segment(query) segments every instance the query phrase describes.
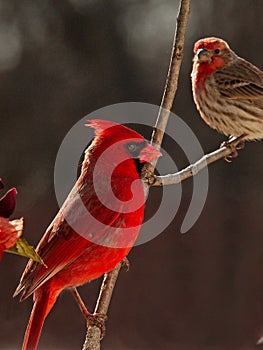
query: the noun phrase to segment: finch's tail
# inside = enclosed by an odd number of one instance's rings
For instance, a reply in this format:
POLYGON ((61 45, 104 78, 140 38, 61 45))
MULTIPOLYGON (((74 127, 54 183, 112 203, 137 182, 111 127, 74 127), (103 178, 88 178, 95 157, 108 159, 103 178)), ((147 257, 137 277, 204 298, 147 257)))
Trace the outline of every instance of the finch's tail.
POLYGON ((49 290, 45 291, 40 289, 41 290, 37 290, 34 294, 34 303, 33 307, 27 327, 24 338, 23 346, 22 350, 33 350, 37 349, 37 347, 45 319, 53 306, 58 296, 51 295, 49 290))

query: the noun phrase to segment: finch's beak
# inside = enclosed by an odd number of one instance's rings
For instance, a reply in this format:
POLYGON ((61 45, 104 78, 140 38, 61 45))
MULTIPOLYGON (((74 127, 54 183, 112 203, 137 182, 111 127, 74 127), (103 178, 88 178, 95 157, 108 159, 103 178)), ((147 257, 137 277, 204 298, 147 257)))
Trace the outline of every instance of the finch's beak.
POLYGON ((199 49, 196 53, 197 60, 199 63, 204 62, 211 62, 211 52, 207 51, 208 50, 201 48, 203 49, 199 49))
POLYGON ((150 162, 150 161, 155 159, 161 156, 162 156, 162 154, 158 149, 151 145, 147 143, 145 147, 142 150, 139 155, 139 158, 141 162, 150 162))

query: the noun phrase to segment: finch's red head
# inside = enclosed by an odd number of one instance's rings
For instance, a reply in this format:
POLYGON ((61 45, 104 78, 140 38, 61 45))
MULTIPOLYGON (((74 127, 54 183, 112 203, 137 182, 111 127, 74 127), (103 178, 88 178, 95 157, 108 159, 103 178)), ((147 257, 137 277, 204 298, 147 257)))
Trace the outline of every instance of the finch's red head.
POLYGON ((194 64, 193 68, 192 77, 196 82, 201 82, 214 72, 218 70, 223 68, 234 61, 237 57, 235 53, 231 50, 229 46, 224 40, 213 37, 201 39, 195 43, 194 48, 194 54, 195 52, 194 60, 194 64))
POLYGON ((207 51, 212 52, 216 51, 217 55, 220 51, 227 49, 228 50, 230 49, 228 44, 223 40, 218 38, 212 37, 208 38, 201 39, 195 43, 194 48, 194 52, 195 54, 198 53, 198 50, 202 50, 202 49, 207 51))
POLYGON ((231 50, 228 44, 224 40, 214 37, 210 37, 212 38, 207 38, 201 39, 195 43, 194 48, 195 57, 194 58, 194 62, 201 64, 209 64, 214 70, 219 69, 233 61, 236 57, 235 53, 231 50))

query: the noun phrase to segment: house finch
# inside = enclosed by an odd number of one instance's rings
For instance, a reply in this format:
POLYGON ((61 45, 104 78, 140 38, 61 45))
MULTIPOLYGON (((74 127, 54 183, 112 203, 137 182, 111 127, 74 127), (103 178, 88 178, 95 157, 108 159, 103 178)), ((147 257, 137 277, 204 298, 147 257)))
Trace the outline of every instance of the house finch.
POLYGON ((30 350, 36 349, 45 319, 55 303, 58 296, 63 289, 75 287, 94 279, 111 270, 127 255, 136 240, 143 219, 145 202, 143 186, 140 176, 141 163, 158 158, 162 154, 152 146, 148 144, 140 134, 124 126, 107 121, 99 120, 92 120, 89 125, 95 129, 96 137, 86 151, 80 176, 65 202, 48 228, 39 243, 36 250, 43 259, 47 267, 29 260, 15 294, 22 292, 21 301, 34 293, 34 304, 24 339, 23 350, 30 350))
POLYGON ((230 135, 236 137, 243 135, 243 140, 253 140, 263 138, 263 72, 253 65, 245 60, 237 56, 230 48, 226 42, 220 39, 211 37, 199 40, 195 43, 194 50, 195 55, 193 60, 192 81, 192 87, 194 100, 203 120, 212 128, 226 135, 230 135))

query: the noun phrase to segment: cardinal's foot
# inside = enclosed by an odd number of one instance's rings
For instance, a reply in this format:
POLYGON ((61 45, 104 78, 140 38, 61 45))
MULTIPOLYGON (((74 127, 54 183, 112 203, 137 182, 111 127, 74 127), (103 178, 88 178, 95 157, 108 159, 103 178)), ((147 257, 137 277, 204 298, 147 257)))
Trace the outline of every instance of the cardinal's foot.
POLYGON ((91 326, 95 326, 99 328, 101 332, 101 339, 105 336, 106 332, 106 328, 105 323, 107 319, 107 315, 98 313, 93 313, 95 314, 91 314, 87 315, 86 320, 87 318, 87 327, 91 326))
POLYGON ((126 267, 126 271, 128 272, 130 268, 130 263, 127 257, 125 257, 122 261, 122 267, 126 267))

